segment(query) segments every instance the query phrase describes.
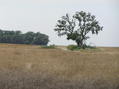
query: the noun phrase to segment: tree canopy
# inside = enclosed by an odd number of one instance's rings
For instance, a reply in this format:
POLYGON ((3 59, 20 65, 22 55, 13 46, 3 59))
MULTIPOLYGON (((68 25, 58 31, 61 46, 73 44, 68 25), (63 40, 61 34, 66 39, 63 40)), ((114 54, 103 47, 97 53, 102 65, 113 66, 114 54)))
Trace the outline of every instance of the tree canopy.
POLYGON ((28 32, 23 34, 21 31, 8 31, 0 30, 0 43, 7 43, 22 44, 28 44, 43 45, 47 45, 49 41, 49 37, 46 35, 39 32, 33 33, 35 32, 28 32))
POLYGON ((71 18, 67 13, 64 17, 63 15, 59 21, 58 19, 56 26, 54 30, 58 33, 58 36, 66 35, 68 40, 70 40, 70 39, 76 42, 79 47, 84 48, 85 48, 86 44, 85 41, 90 38, 88 35, 90 33, 95 34, 99 34, 97 33, 103 29, 103 28, 104 27, 100 26, 98 21, 97 21, 95 16, 93 15, 90 14, 92 13, 87 13, 83 11, 79 11, 81 12, 76 12, 71 18))

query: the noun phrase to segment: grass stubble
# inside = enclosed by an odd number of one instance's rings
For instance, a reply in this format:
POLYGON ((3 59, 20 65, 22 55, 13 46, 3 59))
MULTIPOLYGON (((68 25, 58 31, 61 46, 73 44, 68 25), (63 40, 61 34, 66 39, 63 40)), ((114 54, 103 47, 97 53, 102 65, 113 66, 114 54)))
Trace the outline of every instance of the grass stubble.
POLYGON ((105 48, 102 47, 97 50, 92 50, 72 51, 64 50, 57 48, 59 49, 43 49, 38 47, 40 46, 25 45, 5 44, 0 44, 0 89, 119 89, 119 48, 105 48))

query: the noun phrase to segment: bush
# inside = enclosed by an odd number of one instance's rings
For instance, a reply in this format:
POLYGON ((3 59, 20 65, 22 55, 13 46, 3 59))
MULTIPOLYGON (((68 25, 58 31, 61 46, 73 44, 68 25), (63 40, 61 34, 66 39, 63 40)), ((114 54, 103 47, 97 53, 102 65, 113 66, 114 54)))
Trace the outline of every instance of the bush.
POLYGON ((85 45, 84 48, 80 48, 79 46, 75 45, 71 45, 67 46, 67 49, 74 51, 74 50, 87 49, 95 49, 96 47, 88 45, 85 45))
POLYGON ((50 45, 48 46, 41 46, 41 48, 52 49, 56 48, 56 46, 54 45, 50 45))
POLYGON ((68 48, 66 49, 73 50, 71 51, 75 50, 79 50, 81 48, 75 45, 70 45, 66 47, 68 48))

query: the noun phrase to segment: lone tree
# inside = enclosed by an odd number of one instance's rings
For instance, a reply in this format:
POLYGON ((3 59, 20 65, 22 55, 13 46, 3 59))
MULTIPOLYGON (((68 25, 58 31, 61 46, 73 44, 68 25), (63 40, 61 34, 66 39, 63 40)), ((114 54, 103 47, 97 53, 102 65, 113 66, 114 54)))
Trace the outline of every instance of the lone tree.
POLYGON ((87 13, 83 11, 79 11, 81 12, 77 12, 70 18, 68 14, 65 15, 67 16, 62 16, 60 20, 56 21, 58 22, 54 30, 57 32, 58 32, 58 36, 66 35, 68 40, 70 40, 70 39, 76 42, 79 47, 81 48, 85 48, 86 46, 85 42, 88 38, 89 39, 88 33, 92 32, 90 33, 94 34, 98 34, 98 32, 102 30, 103 27, 99 25, 99 23, 96 19, 94 15, 91 15, 91 13, 87 13))

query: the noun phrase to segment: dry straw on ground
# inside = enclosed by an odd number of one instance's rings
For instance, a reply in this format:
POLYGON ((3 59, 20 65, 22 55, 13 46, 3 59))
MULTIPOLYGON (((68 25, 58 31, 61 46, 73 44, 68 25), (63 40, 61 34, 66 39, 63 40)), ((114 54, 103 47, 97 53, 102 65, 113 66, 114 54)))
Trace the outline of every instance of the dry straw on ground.
POLYGON ((91 50, 73 51, 75 52, 59 49, 60 47, 56 49, 41 49, 39 46, 25 45, 5 44, 0 44, 0 89, 119 89, 119 48, 99 48, 96 50, 91 50))

